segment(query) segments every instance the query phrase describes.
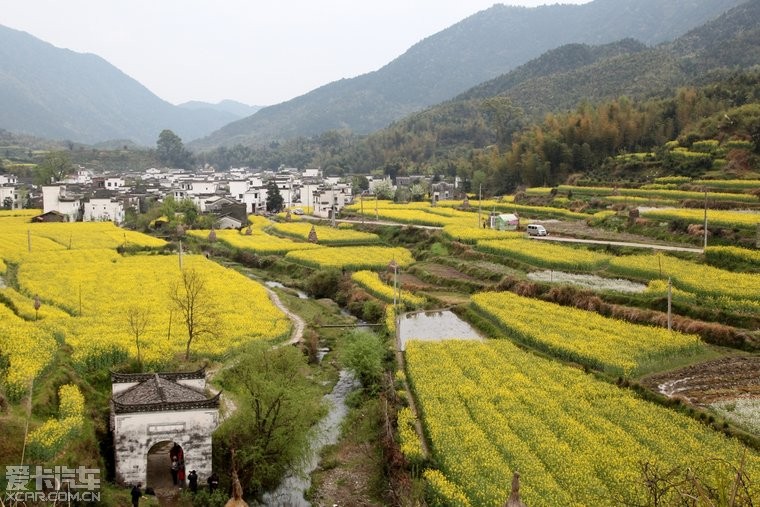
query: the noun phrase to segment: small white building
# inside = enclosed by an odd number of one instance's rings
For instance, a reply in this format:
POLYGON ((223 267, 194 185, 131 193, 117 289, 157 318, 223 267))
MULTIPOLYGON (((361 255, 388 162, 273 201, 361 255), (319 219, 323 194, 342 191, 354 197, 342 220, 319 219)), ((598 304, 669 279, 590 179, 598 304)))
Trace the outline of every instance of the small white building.
POLYGON ((303 170, 303 178, 320 179, 322 178, 322 170, 318 168, 314 169, 312 168, 308 168, 303 170))
POLYGON ((203 180, 192 179, 190 180, 179 180, 179 189, 187 193, 186 194, 191 196, 196 195, 209 195, 214 194, 217 192, 220 182, 203 180))
POLYGON ((120 177, 108 177, 104 179, 103 184, 105 189, 110 190, 114 190, 122 188, 125 186, 125 180, 120 177))
POLYGON ((335 184, 328 188, 323 187, 315 192, 313 199, 313 215, 323 218, 331 218, 333 212, 337 215, 346 205, 351 204, 353 200, 352 189, 350 185, 346 184, 335 184))
POLYGON ((83 221, 87 222, 106 221, 111 221, 118 224, 124 221, 125 215, 124 207, 121 201, 108 197, 93 197, 84 203, 83 210, 83 221))
POLYGON ((219 407, 220 393, 210 397, 204 393, 206 386, 205 370, 182 373, 129 374, 112 373, 111 424, 114 442, 116 480, 124 485, 141 483, 146 487, 153 487, 150 479, 158 474, 163 477, 168 475, 171 463, 168 450, 175 443, 181 447, 185 471, 195 470, 202 479, 212 474, 212 434, 219 424, 219 407))
POLYGON ((68 192, 65 185, 46 185, 42 187, 43 199, 43 212, 56 211, 66 216, 67 221, 77 221, 80 217, 82 210, 82 205, 81 196, 68 192))
POLYGON ((22 207, 21 199, 18 190, 15 186, 9 185, 0 185, 0 207, 5 209, 8 202, 10 202, 10 209, 18 209, 22 207))
POLYGON ((92 184, 93 178, 93 173, 83 167, 78 166, 77 171, 73 173, 66 176, 61 182, 65 184, 86 185, 92 184))
POLYGON ((0 186, 13 186, 17 185, 17 178, 15 175, 11 174, 0 174, 0 186))

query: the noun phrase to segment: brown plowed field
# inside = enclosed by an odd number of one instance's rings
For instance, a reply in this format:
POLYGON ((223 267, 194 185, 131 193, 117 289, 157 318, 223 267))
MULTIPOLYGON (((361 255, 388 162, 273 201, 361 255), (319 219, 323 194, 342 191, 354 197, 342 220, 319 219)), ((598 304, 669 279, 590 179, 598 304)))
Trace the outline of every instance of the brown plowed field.
POLYGON ((672 397, 679 396, 694 404, 701 405, 708 405, 719 401, 750 397, 760 397, 760 356, 733 356, 694 365, 674 371, 654 375, 644 378, 642 383, 653 390, 672 397))

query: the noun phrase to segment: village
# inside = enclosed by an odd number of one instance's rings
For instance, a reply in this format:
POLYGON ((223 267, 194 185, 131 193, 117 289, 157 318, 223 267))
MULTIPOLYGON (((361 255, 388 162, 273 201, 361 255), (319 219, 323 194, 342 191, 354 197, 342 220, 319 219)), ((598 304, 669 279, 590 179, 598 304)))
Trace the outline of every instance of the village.
POLYGON ((0 201, 5 209, 39 208, 44 212, 33 220, 39 222, 113 222, 117 225, 123 224, 130 210, 136 213, 145 212, 151 204, 169 198, 191 202, 200 213, 214 215, 216 229, 239 229, 247 224, 247 215, 272 213, 266 206, 268 195, 275 186, 282 199, 282 207, 302 215, 305 208, 314 218, 329 219, 338 216, 345 207, 367 196, 393 197, 401 193, 398 189, 421 188, 424 194, 415 195, 407 190, 404 196, 408 199, 437 201, 462 198, 465 194, 459 177, 446 181, 436 181, 430 176, 399 176, 394 183, 389 176, 381 177, 366 176, 350 177, 325 176, 320 168, 299 169, 282 167, 277 171, 257 171, 247 168, 233 168, 228 171, 216 171, 212 166, 195 171, 172 168, 149 168, 140 173, 132 172, 98 174, 79 165, 70 175, 48 185, 34 185, 11 174, 0 174, 0 201), (357 186, 357 178, 364 183, 357 186))

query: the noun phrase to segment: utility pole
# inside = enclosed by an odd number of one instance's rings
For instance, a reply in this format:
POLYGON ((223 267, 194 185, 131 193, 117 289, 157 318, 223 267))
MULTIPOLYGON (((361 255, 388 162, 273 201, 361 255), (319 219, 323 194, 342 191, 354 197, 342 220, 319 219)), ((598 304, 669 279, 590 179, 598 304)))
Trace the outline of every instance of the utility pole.
POLYGON ((670 276, 668 281, 667 302, 667 321, 668 331, 672 331, 672 281, 670 276))
POLYGON ((482 201, 482 184, 480 184, 479 187, 479 197, 478 218, 478 227, 479 229, 482 225, 481 215, 482 201))
POLYGON ((399 267, 394 258, 389 264, 388 267, 393 270, 394 276, 393 304, 394 311, 396 311, 397 303, 397 277, 398 267, 399 267))
POLYGON ((29 228, 27 231, 28 249, 28 251, 30 252, 32 251, 31 236, 31 232, 29 228))
POLYGON ((362 226, 364 223, 364 219, 363 202, 364 192, 363 190, 360 194, 360 198, 361 214, 361 220, 362 226))
POLYGON ((704 215, 704 243, 703 247, 706 251, 707 247, 708 234, 707 221, 707 189, 705 186, 705 192, 704 215))
POLYGON ((181 271, 183 268, 183 254, 182 243, 180 239, 179 242, 179 267, 181 271))
POLYGON ((334 185, 331 186, 332 198, 332 227, 335 228, 336 226, 336 203, 335 198, 334 185))

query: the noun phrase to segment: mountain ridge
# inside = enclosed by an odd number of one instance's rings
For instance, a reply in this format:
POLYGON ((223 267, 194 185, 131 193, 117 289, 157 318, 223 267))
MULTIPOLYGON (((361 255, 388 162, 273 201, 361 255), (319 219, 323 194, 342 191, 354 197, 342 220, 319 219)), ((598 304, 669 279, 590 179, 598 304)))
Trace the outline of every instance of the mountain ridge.
POLYGON ((315 135, 328 130, 347 129, 359 134, 366 134, 379 129, 413 112, 451 98, 477 84, 497 76, 564 43, 588 43, 611 42, 628 37, 635 37, 645 43, 659 43, 668 36, 672 39, 709 19, 713 19, 729 8, 739 4, 744 0, 680 0, 664 3, 658 0, 596 0, 584 5, 556 5, 531 8, 497 5, 468 17, 451 27, 423 39, 397 58, 377 70, 354 78, 335 81, 289 101, 265 108, 251 116, 230 124, 204 138, 191 142, 190 147, 201 150, 241 143, 251 146, 294 137, 315 135), (616 31, 609 28, 604 19, 613 19, 623 27, 616 31))
POLYGON ((153 145, 162 129, 169 128, 188 140, 224 125, 233 118, 228 114, 217 111, 193 111, 177 107, 159 98, 144 86, 99 56, 56 47, 25 32, 0 25, 0 128, 55 139, 64 139, 91 144, 112 139, 129 139, 144 145, 153 145))

